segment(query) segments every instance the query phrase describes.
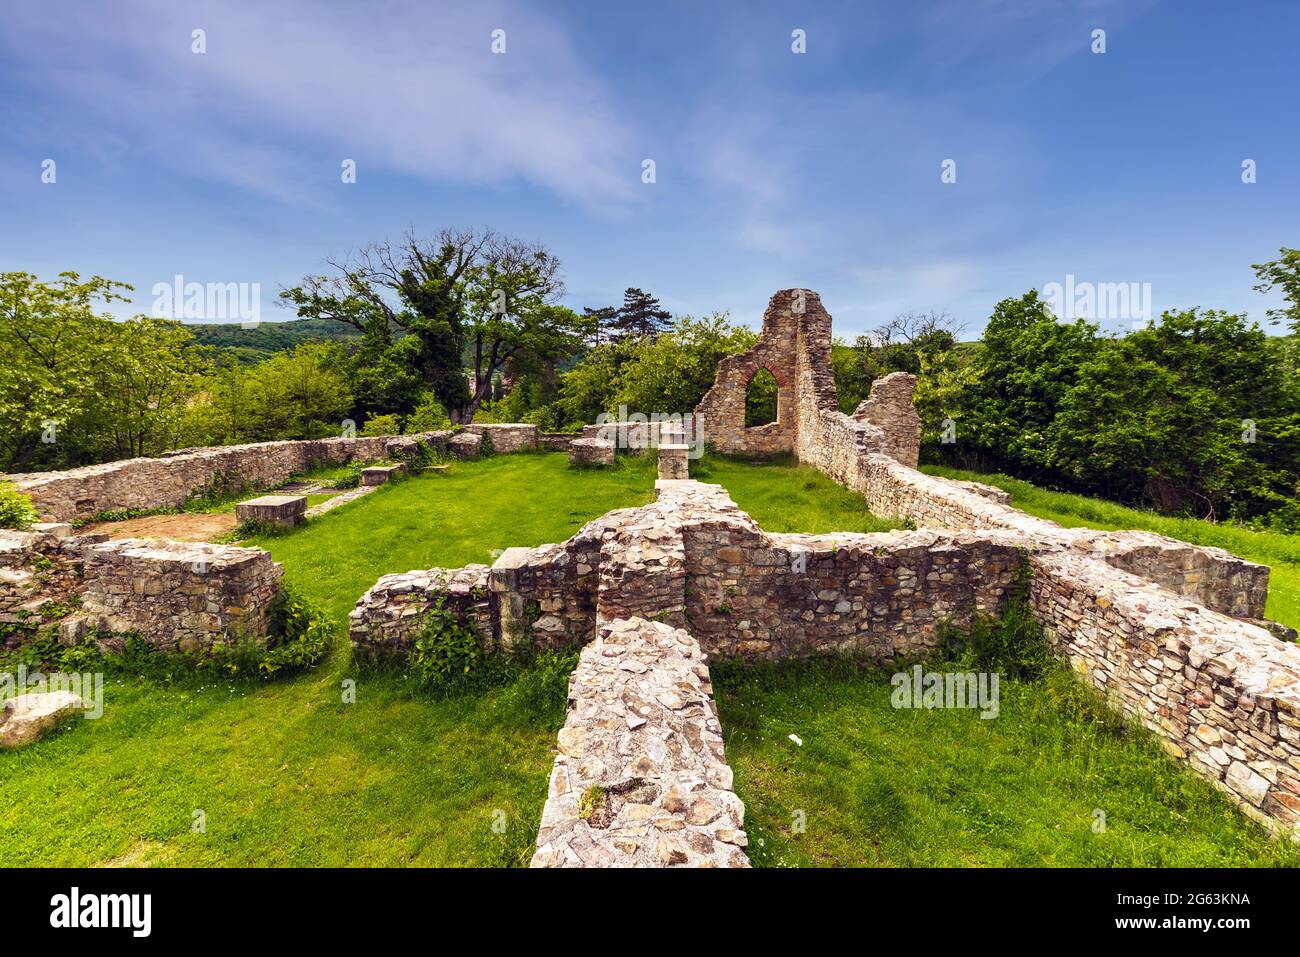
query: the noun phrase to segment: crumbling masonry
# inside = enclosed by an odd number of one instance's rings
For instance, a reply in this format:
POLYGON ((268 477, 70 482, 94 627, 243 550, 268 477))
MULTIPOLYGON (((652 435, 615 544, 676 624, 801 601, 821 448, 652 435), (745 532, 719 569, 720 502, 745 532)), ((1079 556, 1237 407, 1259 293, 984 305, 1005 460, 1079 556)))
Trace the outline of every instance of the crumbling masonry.
POLYGON ((925 655, 941 641, 945 625, 967 626, 975 613, 997 614, 1018 574, 1030 573, 1032 608, 1059 655, 1131 719, 1154 731, 1167 751, 1218 785, 1252 817, 1277 832, 1297 836, 1300 822, 1300 651, 1291 632, 1263 618, 1269 570, 1229 554, 1146 533, 1070 529, 1018 512, 996 488, 930 477, 916 470, 921 425, 911 402, 914 379, 898 373, 880 379, 852 416, 839 412, 830 365, 831 321, 815 292, 786 289, 772 297, 756 347, 722 362, 714 385, 697 409, 706 438, 719 451, 752 456, 789 452, 864 496, 873 514, 910 517, 918 530, 875 534, 784 535, 764 532, 717 487, 688 480, 660 480, 654 504, 602 515, 564 543, 508 550, 494 565, 384 576, 359 602, 351 617, 352 641, 363 655, 402 654, 430 604, 443 597, 492 642, 587 645, 570 685, 570 705, 538 839, 536 866, 744 865, 743 807, 731 792, 703 661, 710 653, 772 658, 845 650, 887 663, 925 655), (755 428, 744 427, 744 388, 757 369, 769 369, 778 382, 778 421, 755 428))

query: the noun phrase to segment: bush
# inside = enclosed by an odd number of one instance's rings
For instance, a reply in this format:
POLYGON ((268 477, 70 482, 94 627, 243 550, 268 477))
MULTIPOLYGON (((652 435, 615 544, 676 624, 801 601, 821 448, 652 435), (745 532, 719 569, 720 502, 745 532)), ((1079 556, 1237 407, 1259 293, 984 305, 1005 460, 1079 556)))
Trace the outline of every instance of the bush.
POLYGON ((19 491, 13 483, 8 481, 0 481, 0 528, 24 529, 37 520, 38 515, 29 496, 19 491))
POLYGON ((405 425, 405 433, 409 434, 450 429, 452 424, 445 408, 432 393, 428 392, 423 394, 419 403, 411 414, 407 417, 405 425))
POLYGON ((439 694, 481 688, 501 678, 506 664, 501 656, 489 653, 482 638, 472 626, 461 621, 446 607, 445 598, 440 597, 430 611, 413 639, 408 662, 410 672, 419 688, 439 694))
POLYGON ((396 435, 401 433, 399 417, 393 414, 385 414, 383 415, 373 415, 368 418, 357 434, 371 437, 376 436, 396 435))
POLYGON ((1042 629, 1033 616, 1029 601, 1031 575, 1027 561, 1021 566, 1001 615, 996 619, 976 614, 967 633, 951 627, 945 631, 942 646, 950 649, 950 659, 965 670, 1002 673, 1008 678, 1030 680, 1040 677, 1054 659, 1042 629))

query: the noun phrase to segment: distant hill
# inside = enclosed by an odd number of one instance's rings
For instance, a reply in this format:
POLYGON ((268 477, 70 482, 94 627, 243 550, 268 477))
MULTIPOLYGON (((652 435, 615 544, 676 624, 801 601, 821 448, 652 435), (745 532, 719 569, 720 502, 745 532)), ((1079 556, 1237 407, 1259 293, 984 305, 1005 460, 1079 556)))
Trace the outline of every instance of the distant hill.
POLYGON ((243 328, 237 323, 187 323, 186 327, 199 343, 216 347, 225 355, 245 364, 263 360, 276 352, 292 349, 302 342, 313 341, 346 340, 360 337, 360 333, 351 327, 334 321, 322 319, 299 319, 279 322, 262 322, 252 328, 243 328))

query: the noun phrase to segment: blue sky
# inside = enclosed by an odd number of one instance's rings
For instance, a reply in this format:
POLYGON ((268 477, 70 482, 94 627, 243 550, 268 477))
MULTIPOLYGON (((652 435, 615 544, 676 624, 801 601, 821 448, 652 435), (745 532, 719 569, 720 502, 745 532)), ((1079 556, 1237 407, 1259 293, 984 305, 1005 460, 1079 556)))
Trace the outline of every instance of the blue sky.
POLYGON ((1250 266, 1300 242, 1300 99, 1296 98, 1300 5, 1293 2, 1033 2, 709 4, 330 2, 120 2, 4 5, 0 21, 0 270, 97 273, 136 285, 134 311, 149 311, 151 285, 179 273, 196 282, 260 282, 268 320, 293 317, 272 304, 277 289, 320 267, 323 257, 406 231, 482 225, 547 243, 562 259, 570 306, 614 304, 629 284, 655 292, 677 314, 730 310, 734 319, 755 325, 771 292, 791 285, 818 289, 844 337, 870 329, 903 310, 947 310, 976 335, 997 300, 1074 275, 1078 281, 1150 283, 1154 309, 1198 305, 1248 312, 1258 319, 1273 301, 1253 291, 1250 266), (340 182, 342 160, 357 161, 357 183, 340 182), (41 162, 56 159, 57 183, 41 183, 41 162), (1242 160, 1256 160, 1258 182, 1241 183, 1242 160), (192 53, 191 30, 206 30, 207 53, 192 53), (506 54, 491 53, 492 30, 506 30, 506 54), (806 30, 807 53, 791 52, 793 29, 806 30), (1106 30, 1106 53, 1091 53, 1093 29, 1106 30), (641 183, 643 159, 655 160, 657 183, 641 183), (943 160, 956 160, 957 182, 941 183, 943 160))

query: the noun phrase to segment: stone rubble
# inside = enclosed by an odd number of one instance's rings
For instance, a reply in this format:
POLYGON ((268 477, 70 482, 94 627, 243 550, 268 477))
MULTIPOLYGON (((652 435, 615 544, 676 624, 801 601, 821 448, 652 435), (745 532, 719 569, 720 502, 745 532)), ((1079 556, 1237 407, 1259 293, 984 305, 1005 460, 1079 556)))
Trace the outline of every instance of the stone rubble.
POLYGON ((5 700, 0 711, 0 748, 15 748, 34 742, 83 710, 82 698, 68 690, 60 691, 24 694, 5 700))

